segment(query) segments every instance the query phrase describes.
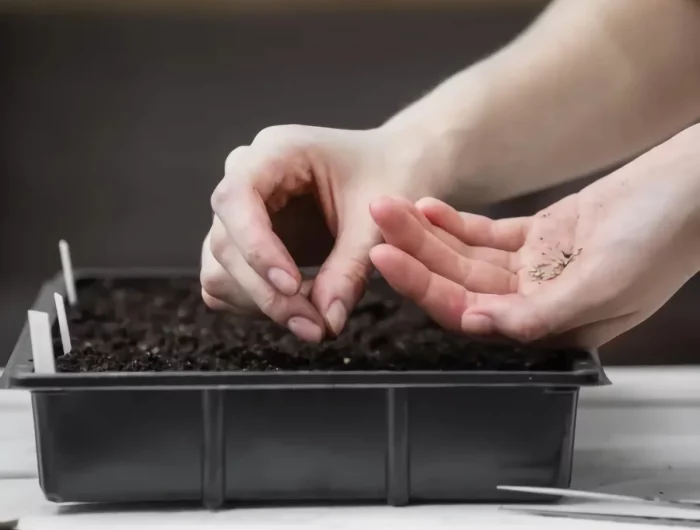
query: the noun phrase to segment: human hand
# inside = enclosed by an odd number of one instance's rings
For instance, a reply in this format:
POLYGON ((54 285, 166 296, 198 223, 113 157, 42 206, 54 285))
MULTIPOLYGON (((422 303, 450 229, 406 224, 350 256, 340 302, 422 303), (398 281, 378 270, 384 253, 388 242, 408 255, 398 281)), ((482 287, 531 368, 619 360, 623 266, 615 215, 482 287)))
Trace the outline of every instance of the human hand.
POLYGON ((415 207, 387 197, 373 202, 371 211, 387 242, 372 249, 371 260, 388 282, 400 293, 417 302, 442 326, 469 334, 503 336, 523 342, 547 340, 585 347, 598 347, 646 319, 657 310, 700 268, 698 209, 700 178, 699 129, 695 126, 605 178, 530 217, 495 220, 471 214, 460 213, 434 198, 419 201, 415 207))
POLYGON ((424 194, 439 193, 439 185, 424 153, 383 129, 356 131, 299 126, 283 126, 264 129, 250 145, 237 148, 227 158, 224 178, 211 196, 214 215, 212 227, 203 244, 201 278, 204 301, 215 310, 260 311, 305 340, 317 342, 322 339, 327 329, 336 334, 342 330, 348 314, 362 295, 371 266, 368 251, 381 240, 378 228, 371 219, 368 206, 373 199, 388 193, 416 199, 424 194), (294 259, 273 229, 269 216, 283 209, 292 198, 307 194, 315 196, 330 231, 336 238, 335 246, 314 279, 303 280, 294 259))

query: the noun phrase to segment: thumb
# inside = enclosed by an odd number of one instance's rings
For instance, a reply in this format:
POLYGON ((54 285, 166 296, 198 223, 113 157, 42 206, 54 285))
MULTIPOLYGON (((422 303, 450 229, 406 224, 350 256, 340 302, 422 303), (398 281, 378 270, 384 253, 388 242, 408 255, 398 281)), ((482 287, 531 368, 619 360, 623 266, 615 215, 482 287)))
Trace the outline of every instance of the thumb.
POLYGON ((477 311, 488 314, 496 331, 504 335, 524 343, 554 338, 581 326, 607 318, 608 308, 590 295, 595 290, 589 282, 581 281, 586 278, 573 273, 563 277, 559 277, 546 287, 526 295, 514 294, 503 296, 486 296, 489 300, 487 311, 477 311))
POLYGON ((369 252, 381 239, 379 231, 368 214, 354 217, 350 223, 342 223, 334 247, 315 278, 311 295, 312 302, 324 317, 328 327, 335 335, 339 334, 345 325, 348 316, 364 293, 369 275, 372 269, 369 252))

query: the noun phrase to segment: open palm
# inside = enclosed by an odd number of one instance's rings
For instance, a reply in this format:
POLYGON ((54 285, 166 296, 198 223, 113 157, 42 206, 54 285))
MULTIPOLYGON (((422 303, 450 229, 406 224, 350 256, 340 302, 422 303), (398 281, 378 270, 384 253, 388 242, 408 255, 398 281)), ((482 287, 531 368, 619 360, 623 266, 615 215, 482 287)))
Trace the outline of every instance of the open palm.
POLYGON ((391 286, 420 305, 442 326, 469 334, 503 336, 523 342, 549 340, 587 347, 599 346, 643 321, 665 303, 697 270, 697 259, 688 253, 684 238, 689 215, 678 203, 670 186, 660 187, 652 180, 631 181, 624 172, 608 177, 530 217, 492 220, 486 217, 458 212, 436 199, 423 199, 414 205, 404 200, 386 197, 374 202, 370 211, 387 242, 372 249, 371 260, 391 286))

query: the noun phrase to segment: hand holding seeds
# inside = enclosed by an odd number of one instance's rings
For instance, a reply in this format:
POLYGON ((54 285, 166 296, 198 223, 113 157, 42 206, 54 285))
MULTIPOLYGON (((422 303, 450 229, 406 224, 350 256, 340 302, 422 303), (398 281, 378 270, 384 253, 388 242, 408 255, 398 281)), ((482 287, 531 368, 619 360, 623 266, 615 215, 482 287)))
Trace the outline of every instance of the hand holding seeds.
POLYGON ((700 195, 700 129, 696 125, 606 177, 530 217, 495 220, 454 210, 436 199, 421 199, 415 206, 402 199, 384 198, 372 202, 371 213, 387 242, 372 249, 371 260, 395 290, 415 301, 443 326, 475 335, 499 335, 525 342, 551 340, 586 347, 598 347, 650 317, 700 268, 700 204, 697 199, 700 195))

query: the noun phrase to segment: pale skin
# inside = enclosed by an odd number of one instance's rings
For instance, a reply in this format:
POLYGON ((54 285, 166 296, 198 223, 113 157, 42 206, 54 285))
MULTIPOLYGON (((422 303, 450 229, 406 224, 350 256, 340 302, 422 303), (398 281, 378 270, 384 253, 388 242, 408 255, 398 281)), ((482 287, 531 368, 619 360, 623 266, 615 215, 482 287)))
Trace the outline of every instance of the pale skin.
MULTIPOLYGON (((371 251, 383 238, 369 206, 383 196, 398 196, 412 202, 429 195, 452 203, 487 203, 550 186, 625 160, 676 134, 700 116, 700 3, 694 0, 557 0, 516 40, 490 57, 445 81, 429 94, 373 130, 356 131, 289 125, 264 129, 249 146, 238 147, 227 158, 224 177, 211 198, 215 221, 203 245, 201 278, 205 303, 216 309, 263 313, 307 341, 317 341, 341 331, 349 313, 361 296, 378 250, 371 251), (295 260, 271 228, 270 214, 283 208, 292 197, 314 194, 337 243, 316 277, 303 281, 295 260)), ((552 207, 564 219, 571 204, 558 203, 552 207)), ((583 263, 584 250, 568 268, 583 263)))
POLYGON ((530 217, 495 220, 458 211, 432 197, 413 204, 401 198, 381 198, 372 202, 371 213, 381 230, 385 241, 370 252, 372 261, 392 287, 424 308, 442 326, 471 335, 505 337, 523 342, 550 341, 590 348, 602 345, 648 318, 700 269, 700 126, 694 126, 606 177, 530 217))

